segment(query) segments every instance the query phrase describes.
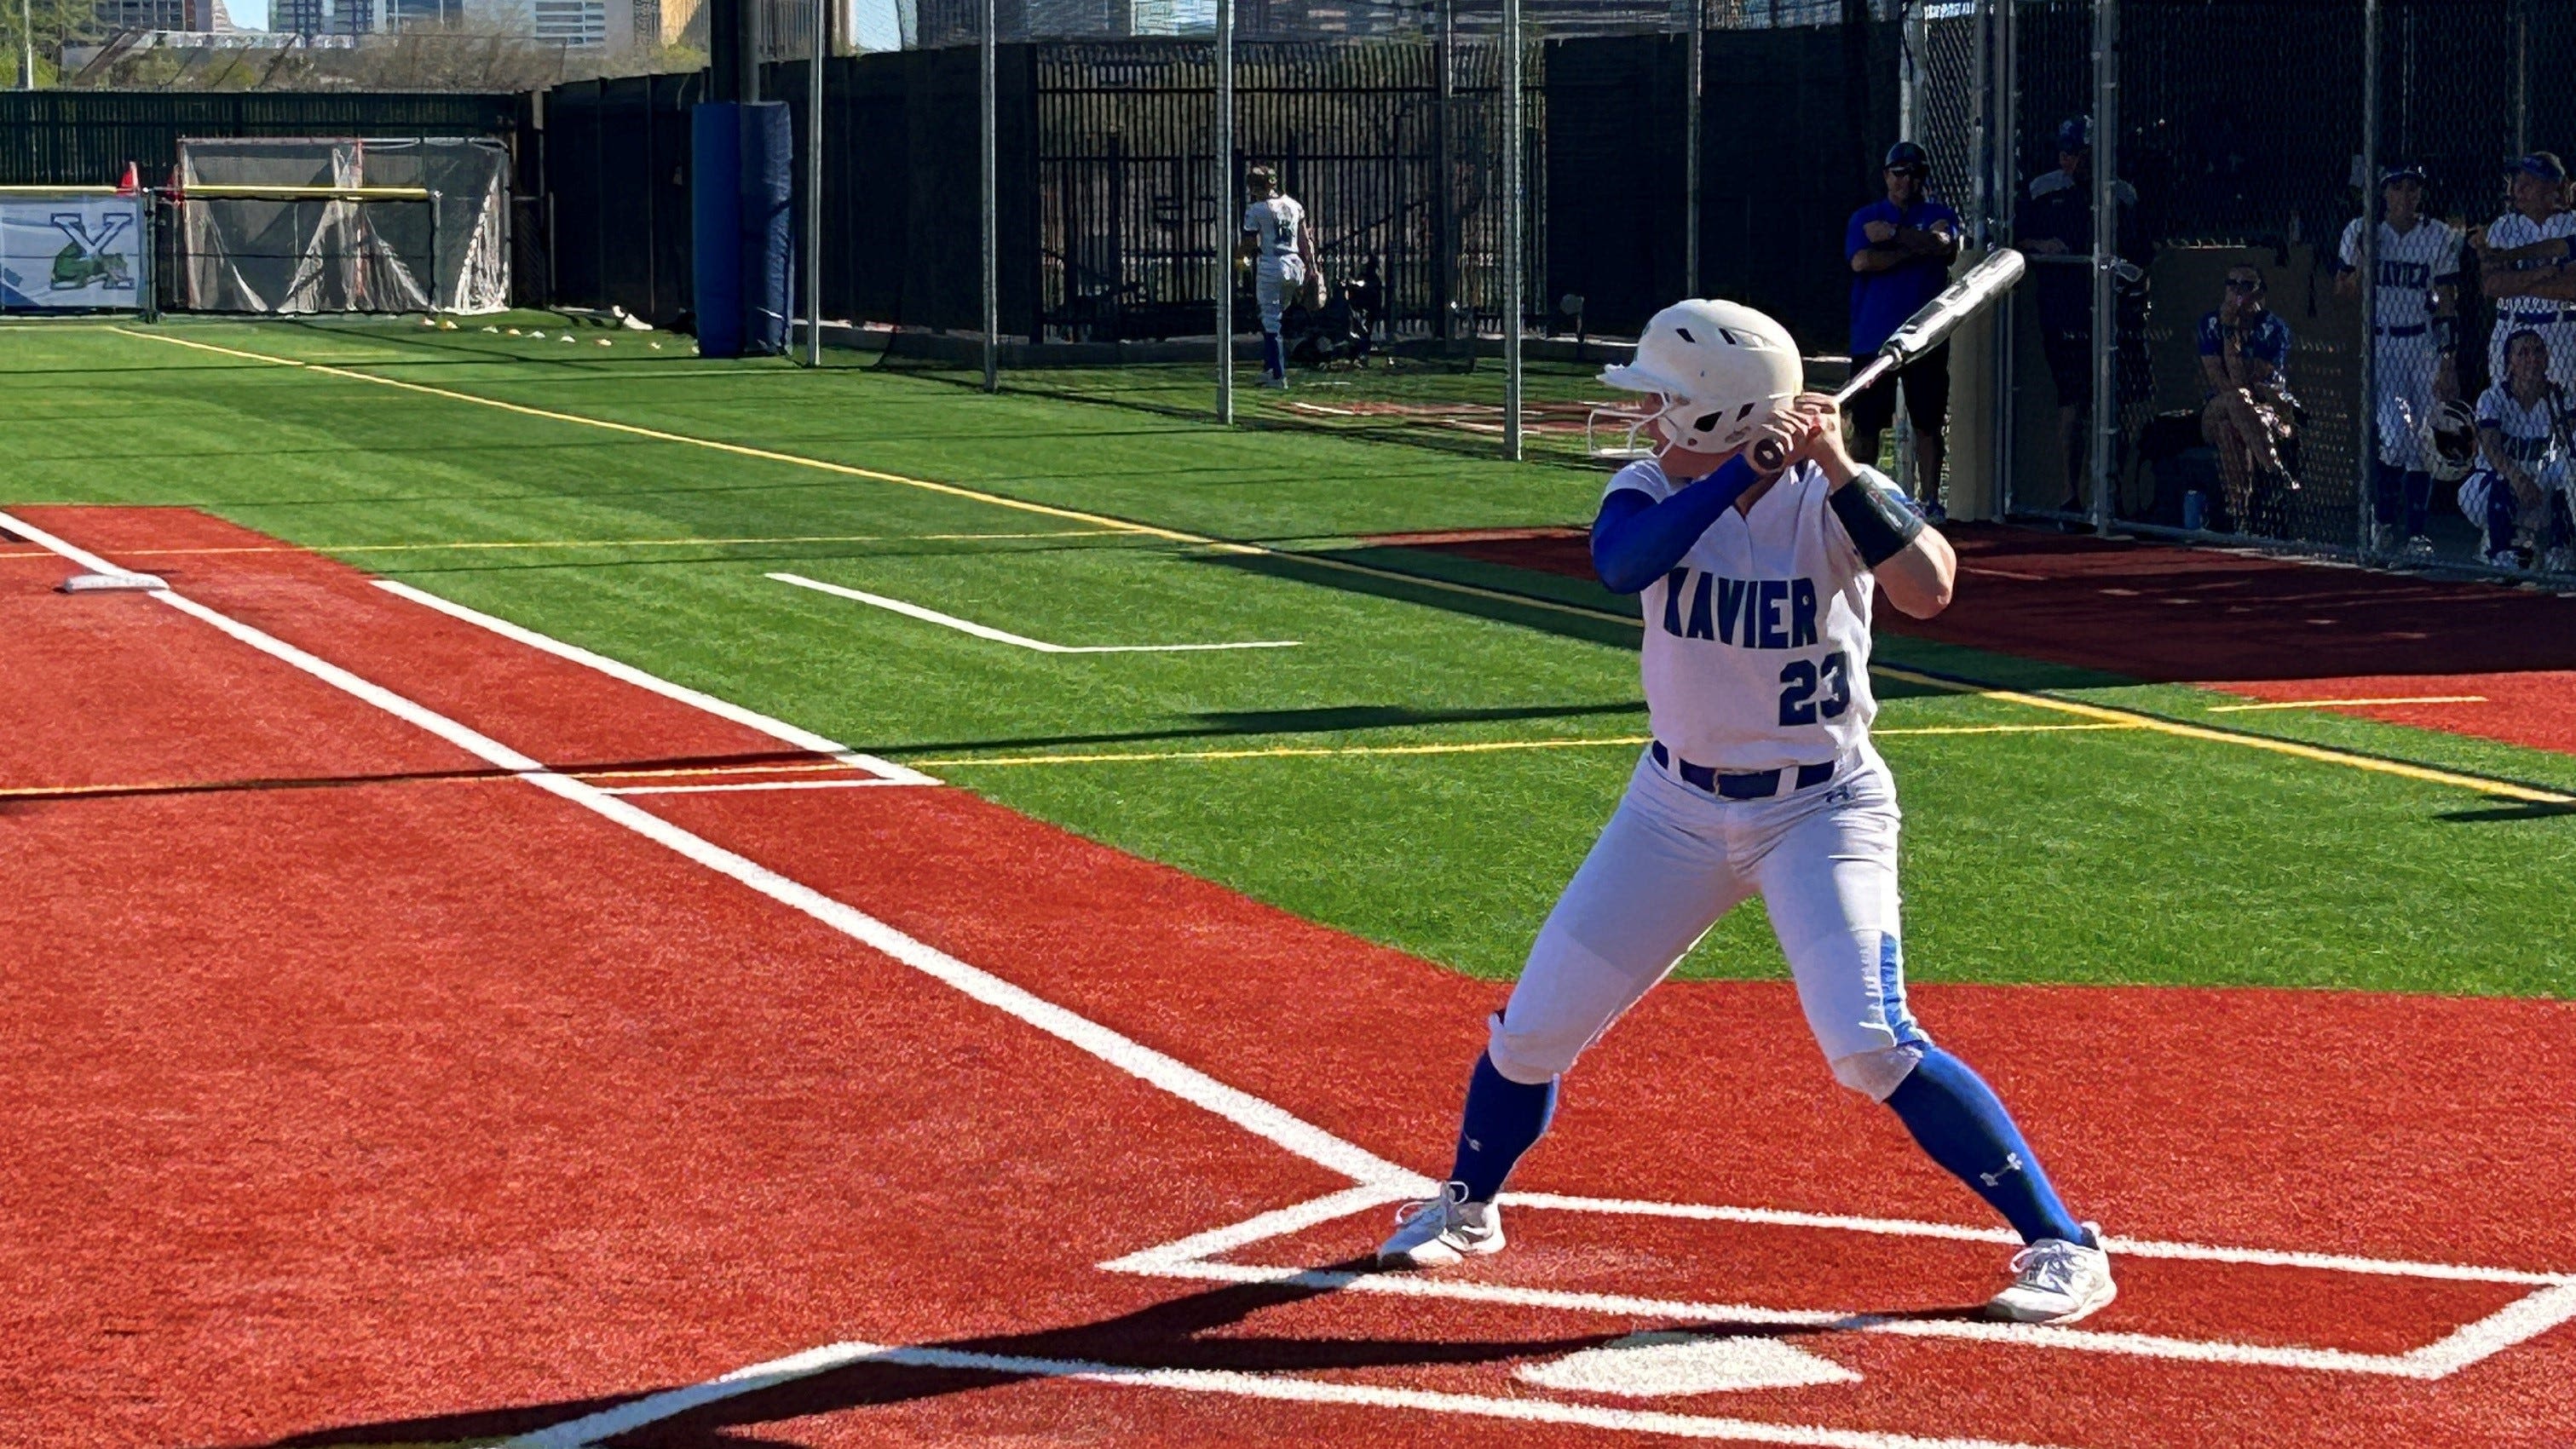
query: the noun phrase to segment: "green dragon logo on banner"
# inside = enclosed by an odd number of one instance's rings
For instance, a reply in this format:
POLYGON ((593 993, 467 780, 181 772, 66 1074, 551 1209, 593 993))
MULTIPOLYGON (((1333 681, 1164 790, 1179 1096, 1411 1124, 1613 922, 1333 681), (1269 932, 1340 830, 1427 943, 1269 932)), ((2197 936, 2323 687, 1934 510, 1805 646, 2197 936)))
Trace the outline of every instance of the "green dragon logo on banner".
POLYGON ((133 286, 131 258, 122 250, 109 250, 133 228, 133 216, 120 212, 101 214, 95 236, 91 232, 89 218, 76 211, 53 214, 47 219, 69 238, 69 243, 56 255, 51 268, 50 286, 56 291, 75 291, 101 286, 117 290, 133 286))

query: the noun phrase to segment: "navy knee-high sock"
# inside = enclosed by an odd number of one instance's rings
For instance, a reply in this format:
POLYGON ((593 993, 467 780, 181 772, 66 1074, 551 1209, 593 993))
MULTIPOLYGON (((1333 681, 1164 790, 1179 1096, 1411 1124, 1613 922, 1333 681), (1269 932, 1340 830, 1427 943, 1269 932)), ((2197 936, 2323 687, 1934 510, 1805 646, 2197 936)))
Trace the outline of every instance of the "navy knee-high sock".
POLYGON ((1263 348, 1264 370, 1273 377, 1284 378, 1284 348, 1281 334, 1273 332, 1264 334, 1263 348))
POLYGON ((2430 472, 2409 469, 2403 476, 2405 527, 2410 536, 2423 536, 2428 529, 2432 484, 2430 472))
POLYGON ((1997 1210, 2028 1243, 2044 1237, 2083 1242, 2081 1229, 2053 1188, 2035 1155, 1995 1093, 1964 1061, 1936 1047, 1926 1047, 1924 1058, 1886 1100, 1931 1159, 1958 1177, 1997 1210))
POLYGON ((2400 500, 2405 480, 2404 470, 2383 461, 2373 463, 2373 517, 2378 524, 2393 526, 2399 521, 2400 500))
POLYGON ((2500 477, 2490 479, 2483 525, 2486 549, 2490 552, 2504 551, 2512 546, 2519 519, 2519 505, 2508 484, 2500 477))
POLYGON ((1519 1159, 1540 1139, 1551 1121, 1559 1093, 1556 1078, 1537 1086, 1510 1081, 1495 1068, 1489 1054, 1480 1053, 1467 1093, 1457 1151, 1449 1179, 1465 1184, 1465 1201, 1488 1202, 1498 1194, 1519 1159))

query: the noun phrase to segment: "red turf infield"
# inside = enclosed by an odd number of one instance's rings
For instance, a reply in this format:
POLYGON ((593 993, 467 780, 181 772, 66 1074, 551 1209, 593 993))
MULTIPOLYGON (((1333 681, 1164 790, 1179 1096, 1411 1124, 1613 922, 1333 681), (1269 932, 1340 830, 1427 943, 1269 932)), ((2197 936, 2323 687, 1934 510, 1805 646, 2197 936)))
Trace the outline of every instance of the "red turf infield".
MULTIPOLYGON (((1964 577, 1954 606, 1930 622, 1880 610, 1879 627, 1898 633, 2158 682, 2196 682, 2267 701, 2478 695, 2485 703, 2346 707, 2346 713, 2565 752, 2576 752, 2576 598, 2302 563, 2250 554, 1955 523, 1944 528, 1960 554, 1964 577)), ((1514 536, 1407 536, 1385 540, 1501 564, 1591 579, 1586 536, 1575 530, 1525 530, 1514 536)))
MULTIPOLYGON (((839 1338, 1156 1365, 1296 1369, 1303 1380, 1557 1401, 1506 1371, 1650 1323, 1598 1314, 1232 1288, 1098 1272, 1099 1261, 1328 1191, 1343 1181, 568 803, 509 780, 22 802, 4 809, 7 1128, 0 1259, 14 1283, 0 1376, 22 1442, 144 1444, 446 1440, 539 1428, 624 1396, 839 1338)), ((2298 994, 1925 989, 1923 1015, 2011 1094, 2076 1198, 2121 1234, 2548 1269, 2576 1267, 2563 1183, 2575 1155, 2576 1015, 2561 1005, 2298 994)), ((1495 991, 946 789, 638 797, 656 813, 1360 1145, 1408 1164, 1435 1164, 1495 991)), ((2576 1331, 2562 1328, 2435 1383, 1852 1334, 1795 1336, 1863 1381, 1603 1407, 2070 1445, 2563 1444, 2576 1410, 2576 1331)), ((1587 1065, 1525 1189, 1974 1222, 1973 1202, 1914 1156, 1891 1121, 1827 1084, 1782 987, 1687 985, 1662 992, 1587 1065)), ((745 1398, 619 1443, 1405 1442, 1497 1427, 1403 1411, 868 1367, 745 1398)), ((1933 1307, 1984 1291, 1993 1254, 1765 1228, 1610 1225, 1530 1213, 1484 1279, 1794 1306, 1933 1307)), ((607 749, 583 714, 644 703, 374 589, 344 570, 262 554, 188 577, 188 592, 418 698, 420 649, 535 680, 519 693, 457 700, 476 727, 542 759, 607 749)), ((184 749, 252 775, 417 765, 371 711, 138 597, 67 600, 11 573, 0 589, 13 640, 94 604, 95 671, 208 681, 184 749)), ((2495 1303, 2495 1287, 2138 1261, 2098 1328, 2383 1351, 2421 1343, 2495 1303)), ((1237 1256, 1325 1262, 1367 1247, 1375 1216, 1237 1256)), ((41 521, 85 543, 151 520, 56 513, 41 521)), ((724 748, 691 732, 613 741, 629 757, 724 748)), ((1623 1437, 1512 1423, 1515 1443, 1623 1437)))

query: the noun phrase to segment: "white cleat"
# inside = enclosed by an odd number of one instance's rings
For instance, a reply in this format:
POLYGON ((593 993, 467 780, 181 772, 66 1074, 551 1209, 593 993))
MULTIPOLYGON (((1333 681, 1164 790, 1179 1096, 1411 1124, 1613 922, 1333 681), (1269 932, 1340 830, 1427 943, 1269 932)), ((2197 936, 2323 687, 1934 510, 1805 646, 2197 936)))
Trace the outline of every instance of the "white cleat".
POLYGON ((2026 1323, 2062 1325, 2075 1323, 2113 1302, 2117 1292, 2106 1253, 2100 1246, 2098 1226, 2089 1222, 2082 1225, 2086 1241, 2080 1243, 2057 1239, 2040 1239, 2018 1252, 2010 1262, 2017 1279, 1987 1304, 1990 1316, 2026 1323))
POLYGON ((1467 1256, 1493 1254, 1506 1246, 1498 1208, 1494 1203, 1471 1203, 1464 1200, 1465 1184, 1453 1181, 1442 1185, 1436 1197, 1406 1204, 1396 1211, 1397 1230, 1377 1249, 1376 1262, 1381 1269, 1427 1269, 1454 1265, 1467 1256))

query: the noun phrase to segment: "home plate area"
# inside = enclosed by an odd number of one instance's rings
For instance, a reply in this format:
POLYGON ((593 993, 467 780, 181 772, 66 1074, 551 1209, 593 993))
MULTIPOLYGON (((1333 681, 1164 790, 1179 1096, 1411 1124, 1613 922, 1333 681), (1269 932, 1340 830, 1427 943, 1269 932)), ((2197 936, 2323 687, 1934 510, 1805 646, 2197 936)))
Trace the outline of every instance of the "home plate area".
POLYGON ((2051 1442, 2011 1433, 1996 1440, 1708 1417, 1746 1404, 1825 1409, 1832 1398, 1764 1392, 1834 1390, 1883 1375, 1901 1390, 1956 1391, 1962 1378, 2109 1376, 2124 1393, 2153 1392, 2151 1374, 2181 1375, 2161 1389, 2188 1396, 2213 1368, 2228 1372, 2231 1395, 2247 1392, 2246 1371, 2284 1373, 2284 1400, 2348 1394, 2353 1379, 2442 1381, 2576 1318, 2576 1274, 2109 1238, 2124 1284, 2121 1300, 2082 1327, 2056 1328, 1990 1321, 1979 1312, 2016 1240, 2005 1232, 1952 1224, 1538 1193, 1504 1195, 1512 1245, 1502 1254, 1431 1274, 1375 1272, 1350 1253, 1416 1185, 1358 1186, 1100 1264, 1108 1272, 1306 1291, 1305 1308, 1391 1297, 1418 1331, 1570 1346, 1557 1355, 1429 1368, 1440 1392, 1376 1392, 1345 1383, 1331 1401, 1693 1437, 1857 1447, 2051 1442), (1551 1340, 1532 1329, 1592 1317, 1600 1328, 1551 1340), (1869 1351, 1877 1339, 1910 1340, 1925 1350, 1889 1357, 1869 1351), (1581 1406, 1584 1399, 1626 1401, 1656 1413, 1581 1406), (1531 1389, 1570 1397, 1554 1407, 1531 1389))

